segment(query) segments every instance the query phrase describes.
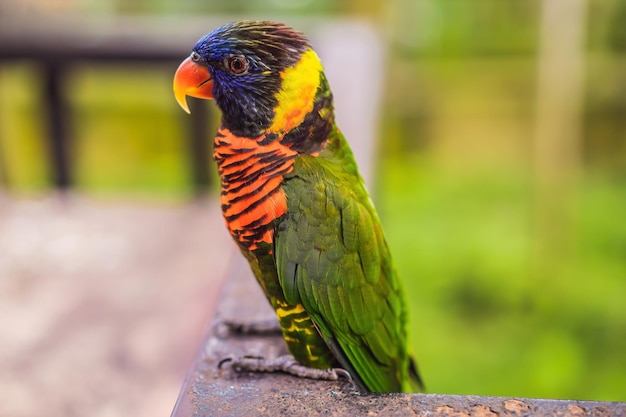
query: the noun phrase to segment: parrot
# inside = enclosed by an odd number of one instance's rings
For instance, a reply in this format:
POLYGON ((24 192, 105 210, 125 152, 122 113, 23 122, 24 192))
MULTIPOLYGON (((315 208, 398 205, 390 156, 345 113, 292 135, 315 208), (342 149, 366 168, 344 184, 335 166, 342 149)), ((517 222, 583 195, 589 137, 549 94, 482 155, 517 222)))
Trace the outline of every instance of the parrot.
MULTIPOLYGON (((332 93, 321 62, 304 34, 282 23, 246 20, 226 24, 201 37, 175 72, 172 88, 178 104, 189 114, 186 96, 214 100, 221 112, 221 121, 214 140, 213 157, 217 164, 221 185, 220 202, 226 227, 244 256, 276 315, 290 354, 286 369, 298 369, 297 375, 321 379, 320 372, 342 369, 361 392, 423 392, 423 383, 409 349, 407 329, 408 311, 402 283, 395 269, 379 218, 359 171, 349 144, 335 122, 332 93)), ((275 370, 268 359, 268 368, 256 362, 252 370, 275 370)))

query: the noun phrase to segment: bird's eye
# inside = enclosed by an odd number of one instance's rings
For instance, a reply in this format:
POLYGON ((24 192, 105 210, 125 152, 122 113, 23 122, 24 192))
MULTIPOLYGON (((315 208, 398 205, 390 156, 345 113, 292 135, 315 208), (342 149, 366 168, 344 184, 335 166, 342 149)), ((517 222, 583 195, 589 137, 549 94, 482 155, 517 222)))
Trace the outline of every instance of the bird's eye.
POLYGON ((196 63, 198 63, 202 61, 202 59, 200 55, 197 52, 193 51, 190 56, 191 60, 196 63))
POLYGON ((246 73, 248 69, 248 62, 244 56, 237 55, 239 56, 232 56, 226 59, 226 66, 230 72, 236 75, 241 75, 246 73))

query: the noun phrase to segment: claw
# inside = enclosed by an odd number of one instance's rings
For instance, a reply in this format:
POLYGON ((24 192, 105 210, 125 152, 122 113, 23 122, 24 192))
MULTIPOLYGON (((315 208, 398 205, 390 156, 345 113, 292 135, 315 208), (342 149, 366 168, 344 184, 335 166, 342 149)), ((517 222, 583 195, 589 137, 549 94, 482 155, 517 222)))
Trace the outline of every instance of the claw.
POLYGON ((339 376, 341 376, 345 378, 349 383, 353 384, 354 382, 352 377, 350 373, 344 369, 342 368, 332 368, 332 371, 336 373, 339 376))
MULTIPOLYGON (((217 367, 221 370, 225 364, 230 363, 230 367, 238 372, 246 370, 255 371, 254 366, 258 363, 262 367, 265 360, 265 358, 261 356, 251 355, 245 355, 239 358, 237 358, 231 355, 224 358, 219 361, 217 367)), ((260 370, 261 372, 264 370, 260 370)))
POLYGON ((234 361, 234 357, 230 356, 224 358, 219 361, 217 366, 218 370, 222 370, 222 366, 226 363, 234 361))
POLYGON ((358 392, 360 390, 359 389, 351 374, 346 370, 342 368, 332 368, 332 371, 338 375, 336 376, 340 376, 346 379, 347 383, 350 385, 351 389, 358 392))

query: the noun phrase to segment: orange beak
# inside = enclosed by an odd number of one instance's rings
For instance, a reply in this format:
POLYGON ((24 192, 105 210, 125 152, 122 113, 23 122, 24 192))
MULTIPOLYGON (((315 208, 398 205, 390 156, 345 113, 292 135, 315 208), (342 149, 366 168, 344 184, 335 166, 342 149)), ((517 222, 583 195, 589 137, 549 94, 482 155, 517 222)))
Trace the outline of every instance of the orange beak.
POLYGON ((173 82, 173 88, 176 100, 181 107, 188 113, 190 113, 186 100, 186 96, 208 99, 213 99, 213 83, 209 72, 207 68, 194 62, 188 57, 179 66, 175 74, 173 82))

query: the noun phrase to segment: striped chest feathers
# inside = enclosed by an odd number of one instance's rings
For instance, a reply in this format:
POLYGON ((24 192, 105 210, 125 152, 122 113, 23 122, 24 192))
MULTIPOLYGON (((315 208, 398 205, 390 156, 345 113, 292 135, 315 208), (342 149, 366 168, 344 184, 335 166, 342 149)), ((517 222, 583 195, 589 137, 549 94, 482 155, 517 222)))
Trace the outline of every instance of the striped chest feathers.
POLYGON ((230 233, 242 247, 253 251, 263 242, 271 244, 273 240, 273 222, 287 212, 287 199, 280 186, 284 175, 292 170, 295 157, 300 153, 315 155, 323 148, 332 123, 332 98, 319 59, 313 50, 308 48, 294 66, 287 68, 280 73, 281 87, 275 94, 276 105, 273 110, 272 122, 259 137, 251 138, 238 136, 226 127, 220 128, 215 139, 214 157, 217 163, 221 179, 221 204, 225 220, 230 233))
POLYGON ((226 224, 231 234, 239 244, 250 250, 257 249, 259 244, 263 242, 271 244, 273 239, 272 222, 287 212, 287 199, 280 186, 284 175, 292 170, 297 152, 284 145, 267 134, 252 139, 235 136, 227 129, 223 128, 218 131, 215 141, 214 155, 221 179, 221 206, 226 224))

